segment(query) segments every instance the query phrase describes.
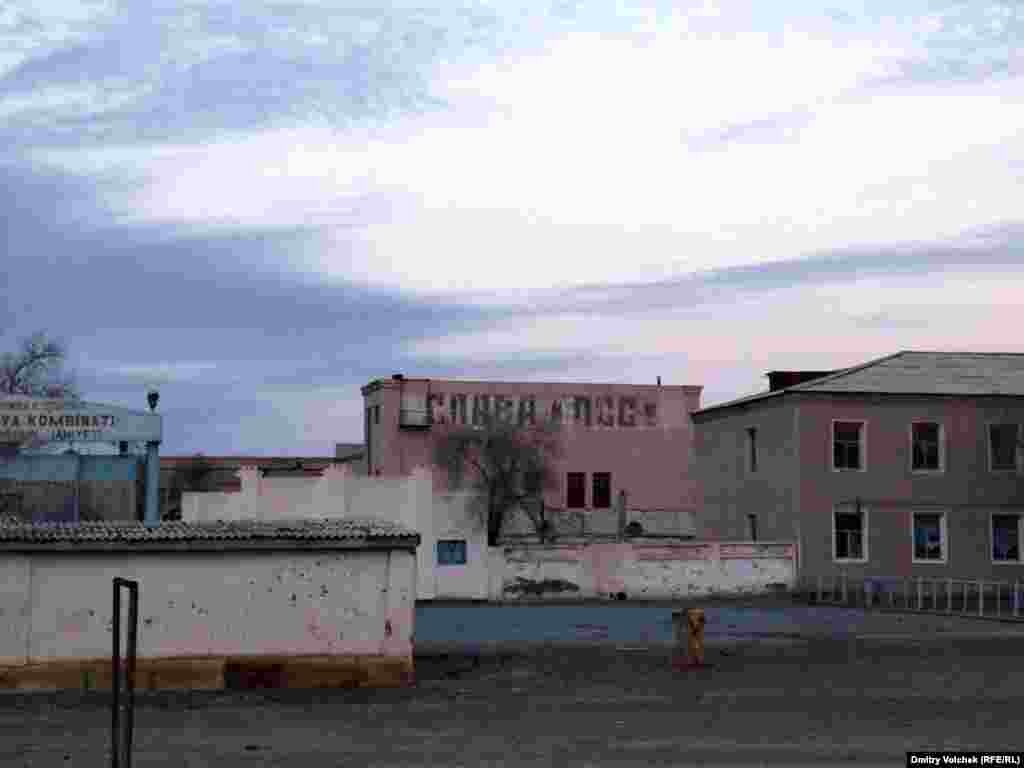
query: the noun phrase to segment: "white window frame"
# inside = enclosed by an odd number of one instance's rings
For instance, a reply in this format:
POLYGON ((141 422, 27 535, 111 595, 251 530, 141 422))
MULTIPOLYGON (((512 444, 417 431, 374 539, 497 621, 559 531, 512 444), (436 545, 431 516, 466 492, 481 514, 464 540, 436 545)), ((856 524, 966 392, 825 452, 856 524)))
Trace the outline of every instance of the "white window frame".
POLYGON ((828 462, 833 472, 866 472, 868 464, 868 423, 866 419, 852 418, 837 418, 831 420, 828 443, 828 462), (836 423, 856 423, 861 425, 861 466, 856 469, 835 466, 835 427, 836 423))
POLYGON ((998 474, 1014 474, 1019 472, 1021 467, 1021 447, 1020 442, 1022 434, 1022 425, 1009 421, 993 421, 986 423, 985 435, 986 451, 988 459, 988 469, 989 473, 998 474), (1015 465, 1012 469, 1006 468, 993 468, 993 453, 991 435, 993 426, 1011 425, 1015 424, 1017 428, 1017 438, 1018 442, 1015 452, 1015 465))
POLYGON ((948 510, 942 509, 919 508, 910 510, 910 531, 912 564, 933 565, 948 565, 949 557, 948 510), (920 559, 916 558, 915 518, 919 514, 940 515, 940 537, 942 557, 938 559, 920 559))
POLYGON ((759 428, 755 425, 751 425, 744 428, 745 465, 748 473, 755 473, 759 472, 760 460, 760 456, 757 439, 760 434, 759 428))
POLYGON ((867 506, 861 505, 860 510, 862 517, 862 544, 863 558, 841 558, 837 557, 836 535, 837 531, 836 524, 836 518, 838 514, 854 514, 858 511, 855 505, 842 504, 833 506, 831 518, 831 548, 833 564, 864 564, 869 562, 869 510, 867 506))
POLYGON ((912 421, 909 427, 909 447, 910 451, 909 462, 909 468, 911 473, 917 475, 933 475, 944 474, 946 470, 946 437, 944 423, 929 419, 918 419, 912 421), (938 457, 939 465, 937 469, 922 468, 914 469, 914 427, 918 424, 933 424, 938 426, 938 457))
POLYGON ((989 554, 992 565, 1019 565, 1024 564, 1024 511, 1011 511, 999 510, 990 512, 989 531, 989 554), (1018 559, 1014 560, 997 560, 994 556, 994 516, 1016 516, 1018 521, 1018 559))

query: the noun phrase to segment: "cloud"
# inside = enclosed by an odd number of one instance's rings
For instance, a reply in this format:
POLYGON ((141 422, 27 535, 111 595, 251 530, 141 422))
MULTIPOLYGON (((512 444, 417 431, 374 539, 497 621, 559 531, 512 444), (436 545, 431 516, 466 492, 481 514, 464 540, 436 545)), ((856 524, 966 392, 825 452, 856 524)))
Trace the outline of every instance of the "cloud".
POLYGON ((928 54, 907 25, 883 26, 887 37, 870 36, 858 27, 828 38, 812 23, 723 33, 737 11, 723 6, 721 17, 666 14, 614 36, 577 26, 547 39, 545 47, 512 48, 496 59, 465 55, 442 63, 436 48, 426 55, 430 99, 448 109, 402 112, 386 123, 366 122, 342 130, 324 121, 292 122, 201 143, 106 146, 100 151, 50 151, 36 156, 59 167, 138 179, 109 193, 122 224, 270 232, 308 228, 311 240, 300 261, 304 268, 361 285, 433 296, 481 295, 499 303, 520 293, 599 282, 656 281, 697 271, 783 261, 857 244, 945 238, 1013 217, 1024 150, 1014 128, 1024 120, 1023 80, 933 85, 893 80, 900 67, 928 54))

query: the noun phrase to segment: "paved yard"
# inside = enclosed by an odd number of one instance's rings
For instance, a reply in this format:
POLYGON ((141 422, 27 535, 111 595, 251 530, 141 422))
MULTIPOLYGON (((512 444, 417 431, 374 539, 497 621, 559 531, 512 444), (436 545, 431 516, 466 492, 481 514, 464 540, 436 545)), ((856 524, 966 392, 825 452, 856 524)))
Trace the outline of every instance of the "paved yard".
MULTIPOLYGON (((249 766, 533 766, 758 765, 833 765, 847 761, 867 765, 902 765, 906 749, 1024 749, 1018 714, 1024 710, 1024 644, 1017 638, 931 636, 916 641, 829 639, 720 644, 708 650, 713 669, 671 674, 665 648, 624 652, 607 643, 551 646, 514 655, 420 657, 415 689, 253 692, 229 694, 146 694, 139 699, 134 766, 214 766, 222 768, 249 766)), ((0 696, 0 766, 104 766, 107 756, 109 714, 102 694, 0 696)))
MULTIPOLYGON (((663 603, 590 602, 586 603, 507 605, 440 603, 419 603, 416 618, 416 643, 419 648, 484 646, 495 643, 517 643, 594 641, 624 644, 667 644, 672 642, 672 610, 681 606, 663 603)), ((1024 633, 1024 623, 1005 623, 954 616, 871 612, 827 606, 797 605, 786 599, 756 599, 748 602, 696 601, 692 604, 705 606, 707 641, 724 642, 761 637, 828 637, 843 638, 866 634, 878 634, 1016 631, 1024 633)))

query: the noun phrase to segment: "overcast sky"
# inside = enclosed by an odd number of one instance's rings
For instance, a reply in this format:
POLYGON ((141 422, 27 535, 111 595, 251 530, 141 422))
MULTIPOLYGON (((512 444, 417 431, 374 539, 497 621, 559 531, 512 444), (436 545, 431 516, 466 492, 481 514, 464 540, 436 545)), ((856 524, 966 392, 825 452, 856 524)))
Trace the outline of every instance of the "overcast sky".
POLYGON ((538 3, 508 2, 438 3, 260 2, 14 0, 0 5, 0 246, 4 261, 0 337, 5 349, 36 328, 66 339, 85 399, 142 408, 148 382, 160 383, 166 453, 330 455, 334 442, 361 440, 361 384, 393 373, 450 378, 703 384, 705 405, 761 390, 767 369, 835 368, 907 349, 1024 351, 1020 306, 1024 286, 1024 6, 1019 2, 864 2, 538 3))

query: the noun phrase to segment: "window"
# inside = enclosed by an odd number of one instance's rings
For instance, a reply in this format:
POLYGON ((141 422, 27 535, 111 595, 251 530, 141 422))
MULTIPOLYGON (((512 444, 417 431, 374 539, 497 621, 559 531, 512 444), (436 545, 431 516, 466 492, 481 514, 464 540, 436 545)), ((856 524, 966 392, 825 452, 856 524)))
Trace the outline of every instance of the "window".
POLYGON ((862 508, 858 510, 836 510, 833 515, 834 535, 834 560, 839 561, 867 562, 866 534, 867 528, 867 511, 862 508))
POLYGON ((940 424, 929 422, 918 422, 911 425, 912 471, 942 471, 943 467, 942 454, 942 432, 940 424))
POLYGON ((749 539, 751 541, 758 541, 757 517, 756 514, 747 514, 749 539))
POLYGON ((1020 548, 1022 515, 1017 514, 994 514, 991 521, 992 539, 992 556, 993 562, 1008 562, 1017 563, 1021 562, 1020 548))
POLYGON ((585 473, 577 472, 569 472, 567 475, 567 499, 566 506, 570 509, 580 509, 585 507, 585 473))
POLYGON ((746 429, 747 439, 748 468, 750 472, 756 472, 758 467, 757 440, 757 428, 752 427, 746 429))
POLYGON ((439 540, 437 543, 437 561, 438 565, 465 565, 467 562, 467 549, 466 540, 439 540))
POLYGON ((946 530, 945 514, 941 512, 915 512, 912 516, 913 538, 913 562, 937 562, 941 563, 946 561, 946 530))
POLYGON ((864 429, 864 422, 836 421, 833 424, 833 468, 837 470, 862 470, 864 466, 864 449, 863 445, 864 429))
POLYGON ((1018 424, 990 424, 989 429, 989 448, 990 470, 995 471, 1011 471, 1017 469, 1018 424))
POLYGON ((607 472, 594 472, 592 479, 592 507, 600 509, 606 509, 611 507, 611 474, 607 472))

